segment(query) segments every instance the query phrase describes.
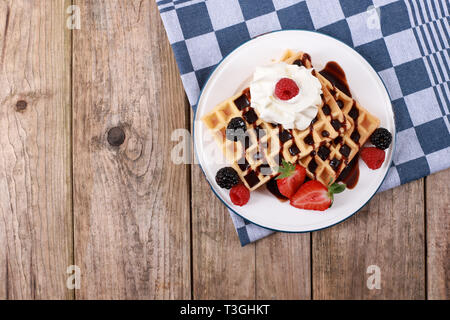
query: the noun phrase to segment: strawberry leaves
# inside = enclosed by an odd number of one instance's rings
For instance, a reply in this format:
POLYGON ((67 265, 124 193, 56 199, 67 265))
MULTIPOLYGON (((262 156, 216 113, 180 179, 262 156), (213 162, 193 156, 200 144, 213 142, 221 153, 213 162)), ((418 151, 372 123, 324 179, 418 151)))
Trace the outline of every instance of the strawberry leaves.
POLYGON ((282 162, 282 167, 281 165, 278 169, 278 173, 282 173, 275 179, 278 180, 289 177, 294 174, 296 166, 295 165, 288 162, 283 159, 282 162))
MULTIPOLYGON (((343 192, 346 188, 346 184, 342 183, 343 184, 338 183, 334 182, 336 183, 331 184, 332 179, 329 184, 328 187, 328 195, 332 202, 333 204, 334 200, 334 194, 338 194, 343 192)), ((330 206, 331 208, 331 205, 330 206)))

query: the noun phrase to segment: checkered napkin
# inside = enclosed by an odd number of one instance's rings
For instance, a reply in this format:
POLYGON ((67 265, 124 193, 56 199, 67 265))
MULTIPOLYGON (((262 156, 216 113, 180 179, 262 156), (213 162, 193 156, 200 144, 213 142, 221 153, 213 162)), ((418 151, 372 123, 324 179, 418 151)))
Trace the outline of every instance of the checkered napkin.
MULTIPOLYGON (((397 147, 391 168, 381 190, 385 190, 428 175, 434 172, 450 167, 449 82, 449 47, 450 37, 448 0, 408 0, 404 1, 382 0, 183 0, 174 1, 162 0, 157 2, 167 33, 175 54, 183 83, 191 105, 195 108, 201 89, 209 75, 222 58, 244 42, 254 37, 274 30, 291 29, 316 30, 336 38, 354 48, 368 60, 384 81, 390 94, 395 113, 397 130, 397 147)), ((242 246, 269 235, 272 231, 254 225, 231 213, 242 246)))

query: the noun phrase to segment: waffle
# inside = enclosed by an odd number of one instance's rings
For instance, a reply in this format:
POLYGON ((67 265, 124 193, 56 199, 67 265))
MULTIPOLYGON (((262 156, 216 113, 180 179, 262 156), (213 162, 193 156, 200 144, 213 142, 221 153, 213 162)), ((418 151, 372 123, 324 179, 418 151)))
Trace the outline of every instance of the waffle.
MULTIPOLYGON (((244 184, 252 191, 260 187, 278 174, 278 169, 282 159, 292 163, 296 163, 303 158, 309 156, 312 152, 323 144, 332 142, 350 128, 351 124, 347 122, 344 114, 333 99, 332 95, 322 82, 323 92, 322 103, 317 116, 312 122, 308 130, 286 130, 280 125, 274 125, 261 120, 256 110, 250 107, 250 92, 248 88, 216 106, 213 110, 201 119, 211 132, 228 160, 232 163, 232 167, 236 170, 244 184), (248 138, 244 141, 234 142, 226 139, 226 128, 230 119, 240 117, 246 120, 248 138)), ((307 68, 312 68, 310 55, 301 52, 297 53, 287 50, 280 61, 303 65, 307 68)), ((314 70, 313 75, 319 76, 314 70)))
POLYGON ((353 159, 358 153, 361 148, 380 124, 380 120, 372 115, 357 102, 332 85, 326 78, 319 74, 318 77, 325 88, 334 97, 328 102, 337 105, 337 102, 341 102, 342 110, 349 126, 345 133, 332 141, 323 144, 317 148, 309 155, 303 158, 298 161, 307 169, 307 175, 312 179, 318 180, 325 185, 335 181, 343 170, 353 159))

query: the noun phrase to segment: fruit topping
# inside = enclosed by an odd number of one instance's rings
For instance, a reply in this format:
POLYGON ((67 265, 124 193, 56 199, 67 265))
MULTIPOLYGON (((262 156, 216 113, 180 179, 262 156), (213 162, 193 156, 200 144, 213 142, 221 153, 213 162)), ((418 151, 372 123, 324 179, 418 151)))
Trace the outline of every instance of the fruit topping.
POLYGON ((226 136, 228 140, 233 141, 241 141, 245 138, 245 134, 247 130, 247 127, 243 119, 239 117, 235 117, 229 121, 226 131, 226 136))
POLYGON ((242 184, 238 184, 231 189, 230 194, 231 201, 236 205, 239 206, 243 206, 247 204, 250 198, 250 191, 242 184))
POLYGON ((334 199, 334 195, 343 192, 347 186, 345 184, 341 184, 335 183, 327 187, 320 182, 315 180, 305 182, 290 200, 290 204, 295 207, 301 209, 323 211, 331 207, 334 199))
POLYGON ((298 86, 294 80, 287 78, 281 78, 276 85, 275 92, 275 96, 281 100, 285 100, 283 101, 289 100, 298 95, 299 91, 299 87, 298 86))
POLYGON ((233 168, 229 167, 224 167, 217 172, 215 179, 217 183, 221 188, 230 189, 238 184, 240 180, 239 176, 235 170, 233 168))
POLYGON ((368 147, 361 150, 361 157, 365 163, 366 163, 369 168, 375 170, 381 167, 385 159, 385 151, 378 148, 372 147, 368 147))
POLYGON ((392 141, 392 135, 387 129, 383 128, 379 128, 375 130, 370 139, 371 143, 376 147, 382 150, 383 150, 387 149, 390 145, 392 141))
POLYGON ((295 165, 290 163, 283 160, 282 165, 279 169, 279 171, 281 174, 277 179, 277 185, 279 190, 281 194, 288 198, 292 197, 299 188, 303 183, 306 176, 306 172, 305 168, 300 165, 295 165))

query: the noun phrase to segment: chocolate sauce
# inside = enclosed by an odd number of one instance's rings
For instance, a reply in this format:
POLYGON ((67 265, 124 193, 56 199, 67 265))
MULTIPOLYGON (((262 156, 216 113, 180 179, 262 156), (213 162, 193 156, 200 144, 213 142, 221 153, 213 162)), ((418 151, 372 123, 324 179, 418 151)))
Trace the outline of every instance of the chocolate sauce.
POLYGON ((280 140, 282 144, 283 144, 289 140, 293 138, 292 137, 291 133, 287 130, 282 130, 284 131, 280 132, 279 137, 280 140))
POLYGON ((322 109, 323 113, 326 115, 330 115, 331 113, 331 109, 328 104, 325 104, 322 109))
POLYGON ((251 124, 255 123, 258 119, 258 117, 256 113, 253 108, 250 108, 248 111, 243 114, 244 119, 250 124, 251 124))
POLYGON ((360 171, 359 168, 359 154, 357 154, 353 159, 344 169, 339 176, 337 180, 338 182, 342 182, 345 183, 348 189, 353 189, 356 185, 358 183, 360 171))
POLYGON ((323 161, 327 160, 331 152, 329 148, 325 146, 320 146, 318 151, 317 154, 323 161))
POLYGON ((338 121, 340 120, 333 119, 331 122, 331 124, 336 131, 340 131, 339 130, 342 126, 341 122, 338 121))
POLYGON ((239 110, 242 110, 250 106, 250 102, 247 96, 247 95, 244 94, 238 98, 234 101, 235 104, 239 110))
POLYGON ((250 187, 251 188, 258 184, 260 181, 258 177, 256 172, 252 171, 251 171, 244 177, 250 187))
POLYGON ((349 114, 349 115, 353 120, 357 120, 357 119, 359 116, 359 111, 356 106, 354 101, 354 103, 351 110, 350 110, 348 114, 349 114))
POLYGON ((346 144, 344 144, 339 150, 339 151, 344 157, 348 158, 348 155, 349 157, 351 151, 350 147, 346 144))
POLYGON ((289 200, 289 199, 281 194, 278 188, 276 178, 272 178, 274 179, 268 180, 270 181, 266 184, 267 190, 280 200, 280 201, 285 202, 289 200))
POLYGON ((351 137, 350 137, 355 143, 359 144, 360 136, 360 135, 356 128, 355 129, 351 135, 351 137))
POLYGON ((338 63, 331 61, 332 62, 328 62, 323 70, 319 72, 321 75, 331 82, 332 85, 337 88, 348 96, 352 98, 346 77, 345 73, 338 63))
POLYGON ((330 162, 330 166, 332 167, 334 171, 338 171, 339 168, 341 164, 341 161, 336 158, 333 158, 330 162))
POLYGON ((250 167, 250 165, 245 157, 242 158, 237 162, 239 167, 243 173, 244 172, 250 167))
POLYGON ((304 138, 304 142, 309 145, 314 145, 314 140, 312 134, 310 134, 304 138))
POLYGON ((289 149, 290 154, 293 156, 295 156, 300 153, 300 151, 296 144, 293 144, 289 149))
POLYGON ((308 169, 311 173, 315 174, 316 168, 317 170, 318 165, 314 158, 312 158, 308 165, 308 169))

